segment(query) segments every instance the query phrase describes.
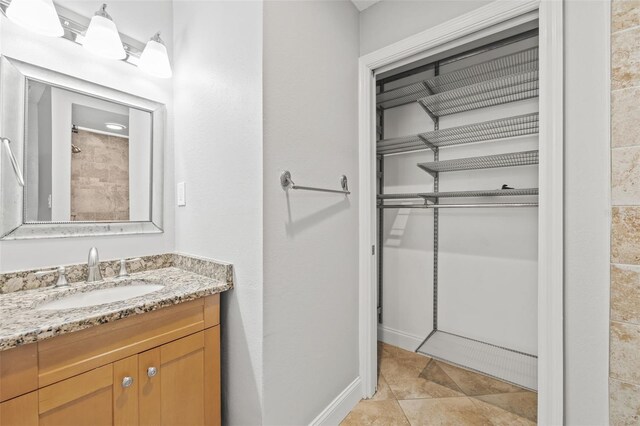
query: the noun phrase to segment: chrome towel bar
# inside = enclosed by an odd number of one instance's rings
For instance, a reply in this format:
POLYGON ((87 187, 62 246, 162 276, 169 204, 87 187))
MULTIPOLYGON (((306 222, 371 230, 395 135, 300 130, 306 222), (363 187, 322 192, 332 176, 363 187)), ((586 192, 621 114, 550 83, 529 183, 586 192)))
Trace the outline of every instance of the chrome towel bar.
POLYGON ((344 194, 349 194, 351 193, 348 188, 348 183, 346 175, 340 176, 340 184, 343 190, 337 190, 321 188, 304 186, 296 185, 293 181, 291 177, 291 173, 288 171, 283 171, 280 177, 280 182, 283 189, 285 190, 289 189, 314 191, 344 194))
POLYGON ((21 169, 11 149, 10 145, 11 141, 7 138, 2 137, 1 139, 6 149, 11 163, 17 180, 20 186, 24 187, 25 184, 21 169))

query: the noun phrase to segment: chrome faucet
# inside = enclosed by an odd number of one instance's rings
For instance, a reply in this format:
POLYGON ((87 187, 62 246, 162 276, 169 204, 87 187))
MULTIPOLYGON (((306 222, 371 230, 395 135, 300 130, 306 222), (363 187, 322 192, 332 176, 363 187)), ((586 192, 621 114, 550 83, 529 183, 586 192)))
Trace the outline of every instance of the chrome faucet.
POLYGON ((100 270, 99 258, 97 249, 93 246, 90 250, 88 260, 88 275, 87 282, 94 282, 103 280, 100 270))

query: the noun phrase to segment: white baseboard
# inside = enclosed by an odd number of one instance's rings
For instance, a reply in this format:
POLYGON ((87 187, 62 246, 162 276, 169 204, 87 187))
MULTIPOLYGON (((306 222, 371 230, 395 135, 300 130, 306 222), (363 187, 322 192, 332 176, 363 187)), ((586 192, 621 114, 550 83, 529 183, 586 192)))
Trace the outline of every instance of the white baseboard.
POLYGON ((406 333, 402 331, 391 328, 378 324, 378 340, 388 344, 399 347, 408 351, 414 352, 421 344, 426 336, 418 336, 406 333))
POLYGON ((362 394, 361 378, 359 376, 350 384, 310 423, 310 426, 331 426, 338 425, 343 420, 362 398, 363 392, 362 394))

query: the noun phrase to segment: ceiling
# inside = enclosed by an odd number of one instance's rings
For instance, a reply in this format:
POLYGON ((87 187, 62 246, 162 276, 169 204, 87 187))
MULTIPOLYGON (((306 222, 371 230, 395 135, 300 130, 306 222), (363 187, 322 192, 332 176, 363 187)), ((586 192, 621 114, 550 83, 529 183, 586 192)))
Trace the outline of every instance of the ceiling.
POLYGON ((359 11, 362 11, 380 1, 382 0, 351 0, 356 7, 359 11))

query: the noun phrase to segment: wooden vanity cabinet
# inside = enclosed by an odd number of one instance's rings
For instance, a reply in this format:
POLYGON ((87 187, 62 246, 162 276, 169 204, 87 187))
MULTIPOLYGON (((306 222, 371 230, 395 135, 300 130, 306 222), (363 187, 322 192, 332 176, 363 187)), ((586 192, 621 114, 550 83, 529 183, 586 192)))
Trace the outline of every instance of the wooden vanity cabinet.
POLYGON ((40 385, 37 390, 0 402, 0 426, 46 426, 159 425, 176 426, 220 425, 220 349, 219 294, 201 299, 47 340, 38 350, 40 356, 36 370, 40 385), (76 353, 65 362, 58 362, 60 351, 65 354, 76 353), (100 339, 105 351, 96 350, 95 339, 100 339), (169 318, 175 321, 166 325, 160 320, 169 318), (194 323, 200 323, 200 330, 194 332, 194 323))

